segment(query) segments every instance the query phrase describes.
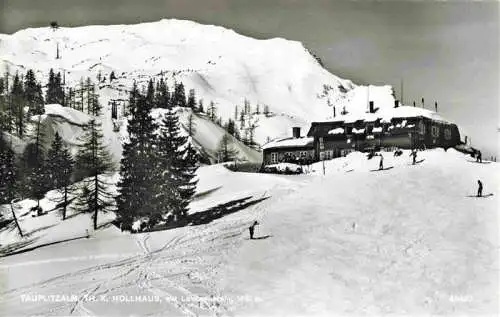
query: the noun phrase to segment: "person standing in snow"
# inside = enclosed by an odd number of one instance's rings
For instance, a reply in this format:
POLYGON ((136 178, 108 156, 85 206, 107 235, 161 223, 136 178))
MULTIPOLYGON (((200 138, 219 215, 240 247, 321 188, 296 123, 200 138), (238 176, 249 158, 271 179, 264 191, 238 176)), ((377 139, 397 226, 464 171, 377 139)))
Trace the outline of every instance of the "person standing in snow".
POLYGON ((412 155, 412 163, 413 165, 417 163, 416 162, 417 152, 415 148, 410 154, 411 157, 412 155))
POLYGON ((256 221, 254 221, 254 222, 249 228, 250 235, 250 239, 254 239, 254 232, 255 226, 259 225, 260 224, 256 221))
POLYGON ((380 157, 379 170, 382 170, 383 168, 383 159, 384 159, 382 154, 380 154, 380 157))
POLYGON ((478 186, 477 197, 482 197, 483 184, 482 183, 479 179, 478 182, 478 186))

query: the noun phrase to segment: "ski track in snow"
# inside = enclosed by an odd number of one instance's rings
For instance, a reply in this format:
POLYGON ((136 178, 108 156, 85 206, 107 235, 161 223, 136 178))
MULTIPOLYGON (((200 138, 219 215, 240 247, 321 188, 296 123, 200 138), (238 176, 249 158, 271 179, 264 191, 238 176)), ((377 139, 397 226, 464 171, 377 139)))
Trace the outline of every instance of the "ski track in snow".
MULTIPOLYGON (((0 303, 14 303, 19 300, 20 295, 40 292, 61 289, 69 286, 72 290, 79 288, 77 301, 73 303, 36 303, 36 314, 48 315, 58 312, 73 315, 97 316, 93 309, 94 302, 85 300, 93 297, 100 298, 123 290, 130 287, 137 287, 140 292, 155 295, 162 299, 169 298, 177 298, 174 300, 160 303, 176 315, 193 316, 209 312, 216 315, 223 314, 227 309, 222 303, 212 302, 201 298, 200 302, 177 300, 181 296, 188 298, 192 296, 211 296, 208 285, 203 285, 202 289, 207 294, 195 294, 177 280, 178 276, 187 276, 189 280, 191 275, 204 276, 196 269, 186 272, 183 267, 178 265, 190 260, 203 269, 204 263, 197 263, 198 259, 207 253, 235 247, 238 242, 234 238, 239 237, 249 221, 244 220, 230 222, 222 228, 211 224, 189 228, 175 236, 158 249, 152 249, 149 244, 151 233, 133 235, 134 241, 143 254, 61 275, 39 283, 11 290, 2 294, 0 303), (89 284, 85 284, 93 274, 97 277, 89 284), (82 283, 84 287, 78 287, 82 283)), ((212 271, 218 263, 208 263, 206 270, 212 271)))

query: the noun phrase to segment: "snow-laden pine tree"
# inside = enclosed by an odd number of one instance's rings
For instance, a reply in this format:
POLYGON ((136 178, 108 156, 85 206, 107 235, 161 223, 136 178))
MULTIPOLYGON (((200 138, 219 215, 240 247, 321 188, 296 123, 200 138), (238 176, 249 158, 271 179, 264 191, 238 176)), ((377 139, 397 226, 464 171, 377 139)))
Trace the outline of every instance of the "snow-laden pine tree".
POLYGON ((71 178, 73 170, 74 161, 68 149, 63 145, 61 136, 56 132, 54 140, 47 154, 46 162, 47 180, 51 185, 51 187, 56 189, 61 193, 62 198, 55 201, 62 206, 62 219, 65 220, 66 218, 67 207, 69 203, 69 196, 74 192, 74 188, 71 183, 71 178))
POLYGON ((198 158, 196 152, 191 145, 187 137, 180 135, 179 119, 175 110, 168 110, 161 122, 158 140, 158 152, 160 160, 159 172, 159 208, 166 214, 168 214, 168 218, 175 222, 181 222, 187 215, 189 203, 194 193, 197 181, 194 181, 196 171, 198 164, 198 158))
POLYGON ((101 129, 101 124, 92 118, 84 128, 84 133, 81 139, 82 143, 76 156, 75 163, 75 168, 79 171, 85 171, 89 176, 82 181, 83 185, 81 191, 78 196, 75 206, 79 212, 84 212, 93 213, 93 229, 97 229, 98 216, 99 212, 106 212, 112 210, 112 204, 114 197, 109 190, 109 184, 103 180, 103 174, 109 172, 113 167, 111 157, 103 143, 103 135, 101 129))
POLYGON ((119 194, 116 199, 117 203, 117 218, 123 230, 131 230, 133 222, 141 218, 147 218, 152 223, 161 218, 162 211, 157 207, 156 183, 156 174, 160 173, 157 164, 158 160, 155 145, 155 132, 157 127, 151 115, 151 107, 147 101, 147 98, 138 92, 137 87, 134 85, 129 98, 129 110, 131 115, 127 127, 129 138, 128 142, 123 145, 123 156, 121 161, 120 178, 118 185, 119 194))
POLYGON ((14 153, 4 135, 4 131, 0 130, 0 205, 9 203, 14 198, 15 194, 15 188, 16 182, 17 170, 15 162, 15 157, 14 153))

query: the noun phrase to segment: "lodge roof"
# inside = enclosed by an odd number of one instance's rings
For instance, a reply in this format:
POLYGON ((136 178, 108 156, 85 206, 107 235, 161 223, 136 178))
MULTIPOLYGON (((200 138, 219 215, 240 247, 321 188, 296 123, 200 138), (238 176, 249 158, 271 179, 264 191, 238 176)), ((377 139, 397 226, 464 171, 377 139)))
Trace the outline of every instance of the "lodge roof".
POLYGON ((390 123, 392 119, 403 119, 420 118, 422 117, 430 119, 434 121, 451 124, 452 122, 444 118, 435 112, 427 109, 409 106, 401 106, 396 108, 392 107, 388 107, 380 109, 376 113, 365 112, 349 113, 345 115, 340 115, 329 121, 317 122, 313 122, 310 129, 306 135, 311 136, 315 129, 315 126, 322 125, 332 125, 332 130, 346 124, 351 124, 359 122, 374 122, 378 120, 385 123, 390 123))
POLYGON ((272 141, 263 145, 261 149, 282 148, 304 147, 308 147, 313 148, 313 144, 314 140, 312 137, 302 137, 298 138, 288 137, 289 138, 285 138, 272 141))

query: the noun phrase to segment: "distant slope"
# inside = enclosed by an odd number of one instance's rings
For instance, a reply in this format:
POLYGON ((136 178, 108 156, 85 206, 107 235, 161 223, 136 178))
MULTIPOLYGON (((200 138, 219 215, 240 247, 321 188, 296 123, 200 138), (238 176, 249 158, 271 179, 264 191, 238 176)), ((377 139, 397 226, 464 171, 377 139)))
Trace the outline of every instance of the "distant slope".
MULTIPOLYGON (((83 125, 87 123, 92 117, 77 110, 66 107, 57 104, 45 105, 46 112, 42 117, 42 127, 44 131, 44 145, 48 150, 57 132, 61 136, 65 145, 69 147, 72 153, 76 154, 78 147, 81 143, 81 139, 83 132, 83 125)), ((219 142, 225 132, 226 131, 201 115, 194 114, 195 133, 192 140, 200 153, 205 154, 212 163, 217 162, 216 153, 219 142)), ((122 118, 120 130, 115 132, 109 125, 110 121, 103 120, 105 132, 104 142, 113 156, 115 163, 119 162, 121 158, 122 148, 123 142, 128 141, 127 122, 127 118, 122 118)), ((253 162, 259 162, 263 159, 261 153, 248 147, 241 142, 230 136, 230 144, 238 153, 238 159, 253 162)), ((186 136, 187 123, 189 114, 192 113, 190 109, 177 108, 182 132, 186 136)), ((166 111, 162 109, 153 109, 153 116, 160 125, 162 114, 166 111)), ((22 142, 14 137, 12 146, 18 148, 17 152, 21 152, 24 145, 27 141, 22 142)), ((31 119, 34 124, 39 117, 35 116, 31 119)))
MULTIPOLYGON (((393 106, 392 91, 390 87, 371 87, 368 94, 366 87, 356 86, 350 81, 331 74, 320 65, 301 43, 278 38, 265 40, 257 40, 218 26, 205 25, 183 20, 163 20, 156 22, 133 25, 91 26, 71 28, 62 27, 54 31, 49 28, 26 29, 11 35, 0 35, 0 68, 9 67, 12 72, 34 68, 38 77, 47 76, 50 68, 64 72, 67 84, 76 84, 81 77, 91 76, 94 80, 99 72, 108 79, 111 71, 115 71, 117 78, 111 84, 107 81, 100 86, 101 102, 105 107, 110 99, 127 99, 127 90, 135 79, 141 86, 152 76, 164 76, 171 87, 175 81, 183 81, 187 90, 193 87, 206 104, 212 100, 216 103, 218 115, 225 121, 234 116, 234 105, 242 105, 244 98, 248 99, 254 108, 256 104, 269 105, 270 111, 280 117, 280 123, 276 125, 276 119, 261 117, 256 132, 256 141, 263 145, 266 139, 289 135, 290 128, 295 125, 306 126, 311 120, 323 120, 332 114, 332 108, 327 105, 327 100, 336 105, 338 113, 344 105, 348 108, 366 109, 368 98, 378 106, 393 106), (62 58, 55 60, 56 43, 59 43, 62 58)), ((106 107, 105 121, 109 121, 110 108, 106 107)))

